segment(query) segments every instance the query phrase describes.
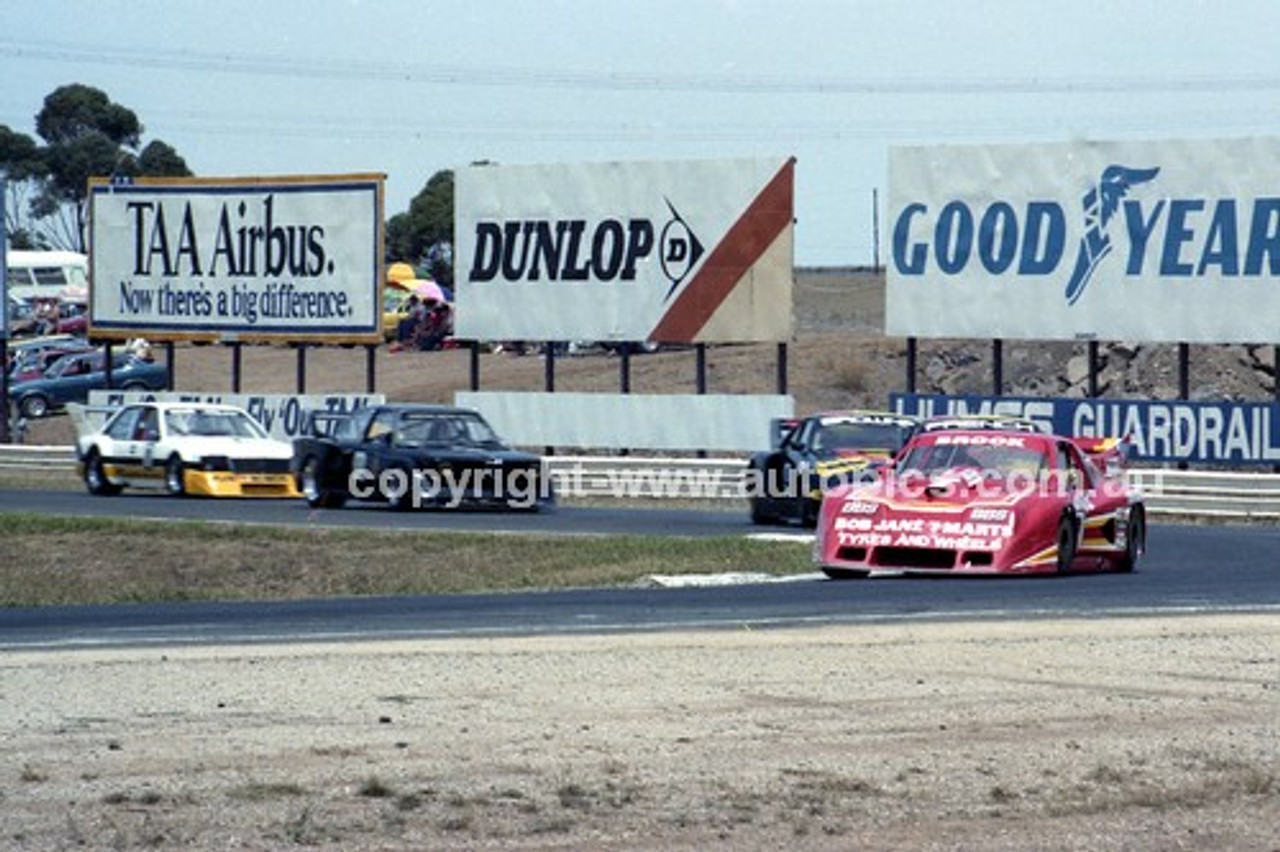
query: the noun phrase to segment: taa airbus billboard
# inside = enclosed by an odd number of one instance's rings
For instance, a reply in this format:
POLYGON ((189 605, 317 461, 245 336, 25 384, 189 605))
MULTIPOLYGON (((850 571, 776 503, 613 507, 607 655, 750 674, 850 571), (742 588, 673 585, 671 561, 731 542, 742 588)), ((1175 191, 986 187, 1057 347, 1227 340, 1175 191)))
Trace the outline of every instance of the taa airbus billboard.
POLYGON ((886 333, 899 336, 1130 340, 1201 343, 1273 343, 1280 338, 1280 138, 1231 140, 1069 143, 1050 145, 901 148, 890 151, 889 264, 886 311, 886 333))
POLYGON ((693 342, 787 341, 792 335, 794 160, 729 160, 469 167, 456 173, 457 334, 469 339, 590 340, 693 342))
POLYGON ((97 178, 90 183, 90 325, 96 337, 316 343, 381 342, 381 302, 383 258, 383 175, 364 175, 237 178, 141 178, 123 185, 97 178))

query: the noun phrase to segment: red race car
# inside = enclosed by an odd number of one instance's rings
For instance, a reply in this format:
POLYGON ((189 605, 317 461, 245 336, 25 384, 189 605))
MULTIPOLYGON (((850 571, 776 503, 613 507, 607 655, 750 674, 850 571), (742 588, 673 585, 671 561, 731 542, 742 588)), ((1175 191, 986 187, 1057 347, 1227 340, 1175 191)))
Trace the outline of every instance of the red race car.
POLYGON ((1110 570, 1131 572, 1146 549, 1145 509, 1140 495, 1128 486, 1123 474, 1121 445, 1090 439, 1074 439, 1025 431, 981 429, 917 433, 878 480, 828 491, 823 501, 815 539, 815 559, 830 578, 858 578, 879 572, 937 574, 1037 574, 1110 570), (1106 460, 1104 469, 1092 459, 1106 460))

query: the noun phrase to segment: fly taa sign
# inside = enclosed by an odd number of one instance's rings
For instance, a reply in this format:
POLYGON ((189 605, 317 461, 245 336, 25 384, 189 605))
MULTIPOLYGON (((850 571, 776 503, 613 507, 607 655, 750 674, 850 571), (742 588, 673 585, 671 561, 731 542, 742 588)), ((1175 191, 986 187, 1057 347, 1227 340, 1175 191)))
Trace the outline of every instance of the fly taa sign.
POLYGON ((139 179, 125 185, 96 179, 90 184, 90 327, 94 337, 302 342, 376 342, 381 340, 383 175, 353 175, 330 177, 203 179, 139 179))
POLYGON ((525 166, 474 166, 456 172, 456 330, 460 337, 476 339, 588 340, 692 342, 785 341, 792 337, 792 301, 794 160, 753 159, 525 166))
POLYGON ((885 331, 900 336, 1134 340, 1206 343, 1272 343, 1280 337, 1280 137, 1232 140, 1080 143, 1028 146, 967 146, 893 149, 889 159, 889 257, 885 331))

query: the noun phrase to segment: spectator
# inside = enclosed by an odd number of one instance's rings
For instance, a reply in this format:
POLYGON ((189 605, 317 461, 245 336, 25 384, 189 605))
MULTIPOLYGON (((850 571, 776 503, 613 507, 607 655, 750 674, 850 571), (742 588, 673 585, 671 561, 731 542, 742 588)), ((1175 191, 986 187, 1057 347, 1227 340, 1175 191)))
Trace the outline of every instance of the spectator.
POLYGON ((416 348, 423 351, 439 349, 445 340, 452 332, 451 308, 445 303, 438 303, 429 311, 419 329, 415 339, 416 348))
POLYGON ((425 306, 416 294, 411 294, 406 302, 407 308, 404 316, 399 322, 397 326, 396 340, 400 343, 405 343, 414 339, 417 329, 423 321, 426 314, 425 306))

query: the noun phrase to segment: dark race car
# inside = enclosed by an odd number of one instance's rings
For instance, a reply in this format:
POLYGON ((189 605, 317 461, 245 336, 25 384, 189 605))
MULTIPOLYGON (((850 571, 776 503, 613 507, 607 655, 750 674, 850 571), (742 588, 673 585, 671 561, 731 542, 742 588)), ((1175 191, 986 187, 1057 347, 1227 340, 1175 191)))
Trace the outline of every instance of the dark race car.
POLYGON ((351 414, 313 414, 309 435, 294 439, 292 468, 300 490, 312 506, 338 508, 350 500, 381 502, 397 509, 478 505, 534 510, 554 505, 554 493, 540 456, 507 447, 477 411, 444 406, 416 405, 382 405, 365 408, 351 414))
POLYGON ((745 482, 753 524, 796 522, 812 527, 816 522, 824 491, 873 474, 877 468, 889 462, 918 430, 920 421, 913 417, 878 411, 832 411, 814 414, 791 423, 773 450, 754 454, 748 462, 745 482))

